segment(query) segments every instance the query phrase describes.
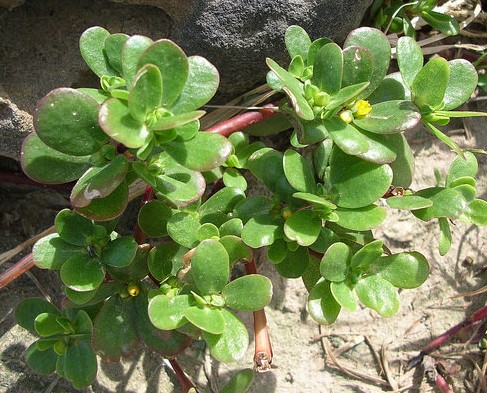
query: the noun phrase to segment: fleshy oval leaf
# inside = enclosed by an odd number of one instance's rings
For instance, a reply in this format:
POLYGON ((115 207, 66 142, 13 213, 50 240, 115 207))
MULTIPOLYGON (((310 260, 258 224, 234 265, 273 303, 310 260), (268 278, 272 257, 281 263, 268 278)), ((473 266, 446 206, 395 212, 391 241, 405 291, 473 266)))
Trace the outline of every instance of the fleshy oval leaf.
POLYGON ((262 309, 269 304, 272 296, 272 282, 266 277, 259 274, 251 274, 235 279, 225 286, 222 292, 222 296, 227 306, 238 310, 251 311, 256 311, 262 309))

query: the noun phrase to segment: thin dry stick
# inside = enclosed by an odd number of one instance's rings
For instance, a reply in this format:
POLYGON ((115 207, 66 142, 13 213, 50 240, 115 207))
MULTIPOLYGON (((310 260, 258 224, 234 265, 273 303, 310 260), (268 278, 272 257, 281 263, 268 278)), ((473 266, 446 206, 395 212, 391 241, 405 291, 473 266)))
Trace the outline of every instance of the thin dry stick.
POLYGON ((334 350, 333 354, 335 357, 339 357, 339 356, 360 344, 364 342, 365 339, 364 336, 358 336, 353 339, 349 341, 346 342, 346 343, 335 350, 334 350))
POLYGON ((41 284, 37 278, 29 271, 28 270, 25 274, 31 279, 39 290, 43 295, 46 300, 47 300, 51 303, 53 303, 51 296, 49 294, 41 284))
POLYGON ((384 371, 385 376, 391 387, 396 391, 400 388, 399 387, 393 376, 389 366, 389 362, 387 356, 386 350, 386 346, 382 344, 381 351, 381 364, 382 368, 384 371))
POLYGON ((363 337, 365 337, 365 341, 369 347, 374 357, 374 358, 380 369, 379 375, 383 376, 384 375, 385 375, 384 369, 383 369, 381 360, 380 356, 376 350, 370 339, 366 336, 363 337))
POLYGON ((476 393, 483 393, 487 392, 487 385, 486 381, 485 374, 487 363, 487 351, 484 357, 482 369, 479 366, 475 360, 470 357, 467 357, 472 363, 477 372, 479 376, 479 382, 477 388, 476 393))

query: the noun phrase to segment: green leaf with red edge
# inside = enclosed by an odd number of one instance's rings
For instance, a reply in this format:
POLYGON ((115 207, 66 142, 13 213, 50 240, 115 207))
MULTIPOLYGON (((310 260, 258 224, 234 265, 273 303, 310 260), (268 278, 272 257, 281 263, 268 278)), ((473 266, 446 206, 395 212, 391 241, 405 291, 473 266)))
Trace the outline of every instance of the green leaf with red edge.
POLYGON ((95 380, 97 372, 97 360, 95 355, 88 340, 80 340, 73 345, 69 345, 64 356, 64 363, 63 367, 64 373, 64 377, 73 383, 73 386, 77 389, 85 388, 91 385, 95 380))
POLYGON ((222 334, 216 335, 203 331, 202 334, 210 350, 211 355, 220 362, 230 362, 239 360, 244 356, 248 346, 248 341, 249 339, 247 330, 245 326, 238 317, 226 309, 222 309, 221 312, 225 322, 225 328, 222 334))
POLYGON ((341 87, 343 71, 343 54, 341 49, 336 43, 330 43, 323 46, 317 53, 314 60, 313 69, 313 74, 311 80, 313 84, 323 91, 331 95, 337 93, 341 87))
POLYGON ((56 232, 40 239, 34 244, 32 252, 34 261, 37 267, 42 269, 59 270, 67 259, 75 254, 87 254, 86 247, 74 245, 62 240, 56 232))
POLYGON ((93 351, 106 361, 119 362, 121 357, 127 357, 134 352, 138 345, 140 339, 137 331, 134 326, 136 311, 135 302, 131 299, 125 300, 116 295, 107 300, 99 312, 94 322, 93 341, 92 340, 93 351))
POLYGON ((335 147, 330 158, 330 182, 332 186, 332 192, 335 196, 334 202, 337 206, 345 208, 358 208, 370 205, 383 196, 391 184, 393 176, 391 168, 386 164, 382 165, 374 164, 346 154, 335 147))
POLYGON ((53 90, 40 100, 34 113, 34 127, 39 138, 48 146, 62 153, 75 156, 84 156, 94 153, 110 140, 101 129, 98 123, 98 117, 99 105, 93 98, 74 89, 68 88, 59 88, 53 90))
POLYGON ((44 299, 38 298, 23 298, 17 305, 14 312, 14 316, 17 324, 26 329, 33 334, 37 334, 35 328, 35 319, 39 314, 44 313, 49 313, 61 316, 61 312, 52 304, 44 299))
POLYGON ((143 122, 146 120, 146 116, 160 106, 163 89, 163 84, 161 72, 155 65, 149 64, 145 64, 136 74, 129 89, 128 106, 131 116, 139 122, 143 122))
POLYGON ((378 276, 372 275, 359 280, 355 287, 356 293, 359 299, 365 306, 374 310, 382 316, 385 317, 391 317, 396 314, 400 306, 397 289, 387 280, 378 276))
POLYGON ((418 124, 421 119, 421 114, 416 106, 412 103, 408 101, 386 101, 372 105, 370 113, 364 117, 354 119, 354 124, 367 131, 380 134, 391 134, 403 132, 413 128, 418 124))
POLYGON ((186 141, 171 142, 164 144, 165 151, 173 158, 182 165, 190 169, 197 171, 207 171, 215 168, 221 165, 225 162, 232 151, 232 144, 224 137, 217 134, 199 132, 193 139, 186 141))
POLYGON ((128 86, 130 86, 131 82, 138 70, 137 64, 143 52, 153 43, 152 39, 144 36, 139 35, 135 35, 130 37, 125 43, 122 50, 122 62, 123 76, 128 86))
POLYGON ((35 181, 46 184, 58 184, 67 183, 76 180, 81 177, 86 170, 91 166, 90 161, 90 156, 73 156, 62 153, 46 145, 35 133, 30 133, 25 139, 22 145, 21 161, 22 169, 27 176, 35 181))
POLYGON ((341 311, 341 306, 335 299, 330 289, 330 282, 322 278, 312 287, 309 293, 307 304, 308 311, 313 319, 317 322, 324 325, 333 324, 341 311))
POLYGON ((117 76, 117 72, 112 67, 109 63, 105 49, 105 41, 111 34, 105 29, 96 25, 84 31, 80 38, 80 48, 81 54, 85 62, 96 75, 101 77, 105 75, 112 76, 117 76))
POLYGON ((373 60, 370 51, 366 48, 358 46, 349 46, 343 50, 343 68, 342 87, 345 87, 369 81, 372 75, 373 67, 373 60))
POLYGON ((163 356, 174 356, 180 353, 190 345, 192 341, 189 336, 182 334, 175 330, 162 330, 155 327, 149 318, 148 311, 148 302, 145 288, 141 294, 134 299, 136 315, 135 326, 142 341, 151 349, 163 356))
POLYGON ((185 84, 178 98, 171 106, 170 111, 175 114, 193 111, 205 105, 214 95, 218 89, 219 81, 219 73, 215 66, 202 56, 190 56, 188 59, 189 73, 185 84))
POLYGON ((183 313, 187 320, 197 327, 201 329, 202 331, 217 335, 222 334, 225 329, 225 321, 223 317, 222 313, 220 309, 207 306, 198 305, 186 308, 183 313))
POLYGON ((256 311, 262 309, 269 304, 272 297, 272 283, 267 277, 257 274, 250 274, 238 278, 232 281, 225 286, 222 292, 222 296, 225 301, 226 306, 239 310, 250 311, 256 311))
POLYGON ((203 294, 213 294, 220 293, 228 281, 230 272, 229 263, 229 256, 224 246, 216 240, 207 239, 201 242, 197 247, 191 259, 191 274, 195 284, 199 291, 203 294))
POLYGON ((108 36, 104 41, 104 51, 106 55, 109 64, 118 74, 122 75, 122 52, 124 45, 129 38, 129 36, 125 34, 121 33, 116 33, 108 36))
POLYGON ((345 49, 352 46, 356 46, 366 48, 370 53, 372 57, 372 63, 373 67, 370 79, 370 85, 361 93, 357 99, 368 97, 377 87, 388 72, 391 55, 391 50, 389 42, 385 35, 379 30, 368 27, 362 27, 352 31, 345 40, 344 47, 345 49))
POLYGON ((125 210, 128 204, 128 197, 129 191, 126 182, 122 182, 111 194, 103 198, 99 198, 95 199, 88 205, 86 207, 76 208, 76 212, 85 217, 97 221, 109 221, 121 215, 125 210))
POLYGON ((93 199, 106 197, 112 193, 124 180, 129 168, 128 160, 122 155, 117 155, 114 159, 102 167, 92 167, 80 178, 71 191, 70 200, 71 204, 75 207, 84 207, 90 204, 93 199))
POLYGON ((135 119, 131 116, 127 102, 116 98, 112 98, 105 101, 101 107, 99 113, 98 121, 104 132, 113 139, 129 148, 139 148, 143 146, 146 140, 149 135, 149 131, 145 123, 135 119))
POLYGON ((61 268, 60 273, 61 279, 66 286, 76 291, 82 292, 87 291, 91 291, 99 287, 105 279, 105 273, 100 260, 99 259, 91 258, 87 255, 75 255, 68 259, 61 268))
POLYGON ((151 44, 142 54, 138 62, 138 69, 147 64, 152 64, 158 67, 163 77, 163 82, 164 86, 162 98, 162 105, 168 107, 172 105, 181 93, 188 78, 189 70, 188 60, 181 48, 171 41, 167 39, 161 39, 151 44))
POLYGON ((432 59, 419 71, 414 80, 411 87, 412 92, 414 95, 414 103, 421 108, 425 106, 436 108, 442 104, 448 84, 450 76, 450 67, 447 61, 440 57, 432 59))

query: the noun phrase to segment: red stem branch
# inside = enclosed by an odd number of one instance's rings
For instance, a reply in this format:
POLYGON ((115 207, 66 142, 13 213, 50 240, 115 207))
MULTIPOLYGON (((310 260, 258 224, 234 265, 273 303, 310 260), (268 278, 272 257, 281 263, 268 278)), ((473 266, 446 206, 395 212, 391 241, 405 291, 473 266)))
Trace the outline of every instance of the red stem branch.
POLYGON ((9 268, 0 275, 0 288, 4 287, 29 270, 34 266, 34 262, 33 258, 32 253, 30 253, 24 257, 9 268))
MULTIPOLYGON (((254 324, 255 345, 254 360, 255 367, 258 372, 263 372, 270 371, 273 356, 272 347, 267 325, 267 321, 264 309, 253 312, 254 324)), ((252 258, 249 262, 245 264, 246 274, 257 274, 257 270, 254 258, 252 258)))
POLYGON ((179 365, 177 361, 174 359, 168 359, 168 360, 172 367, 181 385, 182 391, 184 393, 188 393, 191 388, 196 389, 192 382, 191 381, 179 365))
POLYGON ((246 112, 235 116, 227 120, 217 124, 205 130, 207 132, 216 133, 227 137, 235 132, 240 131, 247 127, 259 122, 263 121, 277 114, 278 112, 270 108, 274 107, 274 104, 264 105, 262 110, 246 112))

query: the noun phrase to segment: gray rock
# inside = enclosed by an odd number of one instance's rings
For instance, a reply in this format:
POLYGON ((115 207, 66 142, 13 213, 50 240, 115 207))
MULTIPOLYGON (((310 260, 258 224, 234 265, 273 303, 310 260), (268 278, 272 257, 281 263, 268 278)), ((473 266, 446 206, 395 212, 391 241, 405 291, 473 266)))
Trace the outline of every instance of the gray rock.
POLYGON ((15 104, 8 100, 0 97, 0 156, 5 156, 19 161, 21 144, 26 135, 33 130, 31 115, 21 110, 19 110, 15 104))

